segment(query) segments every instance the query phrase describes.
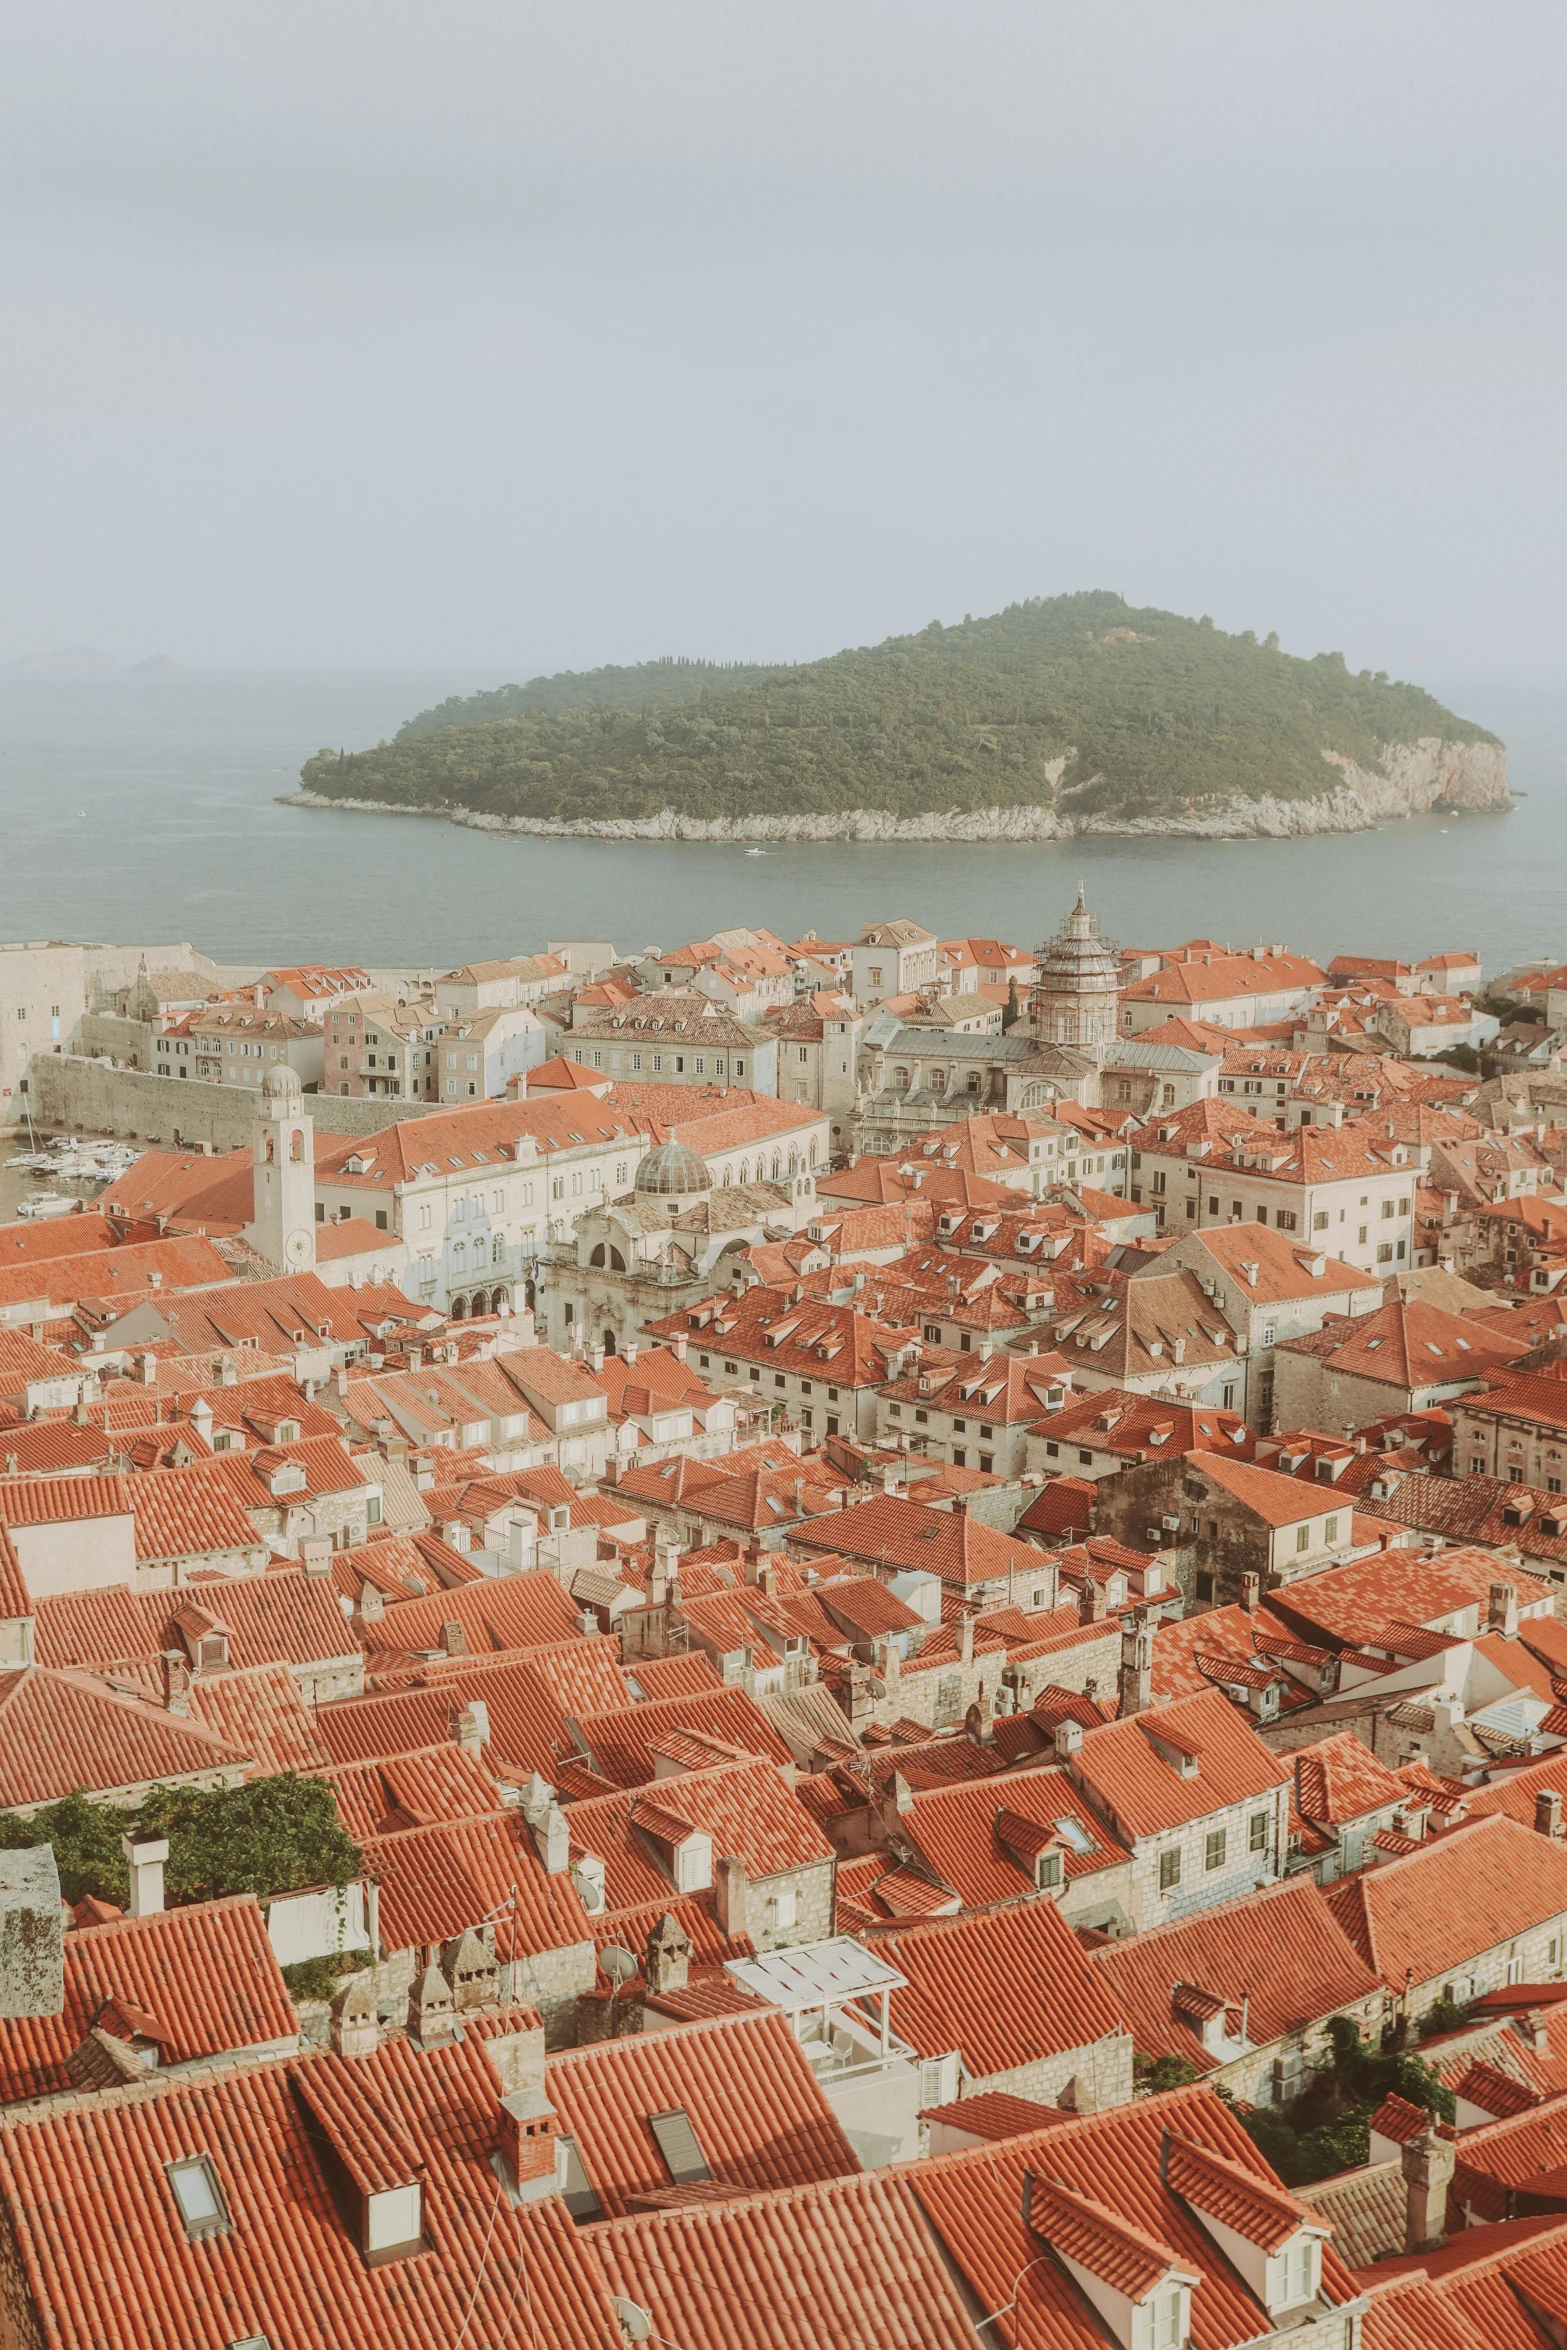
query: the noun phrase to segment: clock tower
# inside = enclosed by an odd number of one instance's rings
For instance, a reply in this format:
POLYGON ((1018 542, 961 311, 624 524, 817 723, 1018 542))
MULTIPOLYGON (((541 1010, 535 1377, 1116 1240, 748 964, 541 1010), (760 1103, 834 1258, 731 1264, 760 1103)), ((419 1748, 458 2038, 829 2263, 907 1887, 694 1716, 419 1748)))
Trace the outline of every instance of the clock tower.
POLYGON ((294 1070, 281 1065, 269 1071, 262 1086, 255 1128, 252 1219, 243 1236, 258 1255, 281 1272, 313 1271, 316 1263, 313 1122, 305 1110, 302 1086, 294 1070))

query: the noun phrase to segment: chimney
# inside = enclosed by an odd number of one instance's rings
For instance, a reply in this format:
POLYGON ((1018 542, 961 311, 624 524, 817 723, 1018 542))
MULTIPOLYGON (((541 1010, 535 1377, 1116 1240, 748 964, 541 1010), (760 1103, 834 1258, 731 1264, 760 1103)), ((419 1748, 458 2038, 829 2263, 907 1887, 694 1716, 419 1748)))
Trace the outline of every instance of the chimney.
POLYGON ((682 1363, 686 1362, 688 1341, 686 1332, 677 1332, 671 1336, 667 1342, 677 1361, 682 1363))
POLYGON ((1489 1596, 1488 1629, 1509 1638, 1516 1637, 1518 1624, 1517 1591, 1513 1584, 1500 1580, 1491 1582, 1489 1596))
POLYGON ((430 1965, 410 1984, 407 2025, 410 2037, 423 2049, 451 2042, 457 2035, 453 1993, 443 1973, 435 1965, 430 1965))
POLYGON ((469 1700, 455 1724, 455 1740, 461 1750, 477 1759, 492 1738, 486 1701, 481 1698, 469 1700))
POLYGON ((1433 2127, 1421 2136, 1403 2144, 1401 2162, 1406 2188, 1406 2253, 1440 2250, 1445 2242, 1448 2186, 1456 2167, 1456 2151, 1452 2141, 1441 2138, 1433 2127))
POLYGON ((721 1931, 730 1938, 745 1938, 750 1934, 748 1870, 744 1858, 733 1854, 720 1857, 716 1866, 714 1892, 715 1915, 721 1931))
POLYGON ((1544 2012, 1539 2009, 1531 2009, 1514 2019, 1514 2029, 1527 2047, 1539 2055, 1548 2055, 1550 2051, 1549 2030, 1544 2012))
POLYGON ((367 1978, 361 1975, 343 1988, 331 2002, 330 2040, 333 2051, 342 2057, 353 2058, 374 2055, 379 2043, 379 2023, 376 2003, 367 1978))
POLYGON ((965 1610, 957 1626, 957 1646, 959 1662, 966 1666, 972 1664, 974 1656, 974 1617, 965 1610))
POLYGON ((461 1623, 454 1619, 443 1622, 440 1634, 440 1647, 447 1657, 462 1657, 468 1654, 466 1638, 461 1623))
POLYGON ((1053 1735, 1054 1759, 1057 1763, 1065 1763, 1079 1752, 1083 1744, 1084 1732, 1083 1724, 1069 1715, 1057 1723, 1053 1735))
POLYGON ((1154 1639, 1152 1627, 1146 1620, 1123 1621, 1119 1683, 1119 1717, 1123 1718, 1147 1709, 1151 1702, 1151 1679, 1154 1639))
POLYGON ((190 1667, 188 1659, 181 1650, 168 1650, 161 1653, 159 1658, 163 1709, 172 1715, 185 1716, 189 1713, 190 1667))
POLYGON ((149 1351, 142 1354, 138 1359, 138 1375, 141 1383, 145 1386, 153 1386, 157 1384, 158 1365, 156 1356, 149 1351))
POLYGON ((1541 1789, 1536 1793, 1534 1826, 1537 1832, 1553 1840, 1561 1840, 1563 1835, 1562 1797, 1559 1791, 1552 1789, 1541 1789))
POLYGON ((307 1575, 319 1579, 331 1575, 333 1551, 331 1539, 327 1536, 302 1536, 300 1543, 300 1555, 307 1575))
POLYGON ((565 1874, 569 1865, 570 1833, 564 1812, 554 1798, 553 1790, 547 1790, 548 1800, 536 1809, 526 1809, 525 1813, 537 1853, 547 1872, 552 1875, 565 1874))
POLYGON ((332 1375, 332 1386, 338 1400, 346 1403, 349 1380, 347 1367, 340 1364, 334 1368, 332 1375))
POLYGON ((368 1624, 380 1622, 385 1614, 385 1599, 379 1588, 368 1582, 361 1584, 358 1600, 357 1612, 362 1622, 368 1624))
POLYGON ((628 1367, 634 1367, 637 1361, 639 1349, 636 1341, 630 1341, 621 1348, 621 1357, 628 1367))
POLYGON ((52 1846, 46 1844, 0 1853, 0 2016, 10 2018, 62 2016, 64 2008, 63 1950, 64 1918, 56 1860, 52 1846))
POLYGON ((1104 1588, 1090 1572, 1085 1572, 1084 1580, 1078 1596, 1078 1614, 1080 1623, 1087 1624, 1103 1621, 1107 1613, 1107 1602, 1104 1588))
POLYGON ((121 1847, 129 1867, 129 1894, 127 1914, 133 1918, 161 1914, 164 1909, 163 1869, 169 1855, 169 1841, 132 1834, 121 1837, 121 1847))
POLYGON ((672 1915, 666 1912, 648 1935, 645 1947, 644 1974, 649 1994, 684 1991, 688 1985, 692 1943, 681 1931, 672 1915))
POLYGON ((1248 1570, 1240 1576, 1240 1604, 1243 1610, 1250 1614, 1257 1612, 1260 1602, 1260 1574, 1254 1570, 1248 1570))

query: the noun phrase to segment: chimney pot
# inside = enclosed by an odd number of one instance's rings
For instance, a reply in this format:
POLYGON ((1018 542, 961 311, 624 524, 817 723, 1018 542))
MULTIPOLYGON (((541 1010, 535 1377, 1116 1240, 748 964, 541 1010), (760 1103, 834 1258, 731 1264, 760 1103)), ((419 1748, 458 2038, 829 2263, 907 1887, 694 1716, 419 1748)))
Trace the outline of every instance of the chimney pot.
POLYGON ((730 1938, 744 1937, 750 1933, 748 1872, 743 1856, 725 1855, 718 1859, 715 1874, 714 1897, 715 1916, 722 1932, 730 1938))
POLYGON ((1541 1789, 1536 1793, 1534 1823, 1536 1831, 1553 1840, 1561 1840, 1563 1833, 1562 1810, 1562 1797, 1559 1791, 1552 1789, 1541 1789))

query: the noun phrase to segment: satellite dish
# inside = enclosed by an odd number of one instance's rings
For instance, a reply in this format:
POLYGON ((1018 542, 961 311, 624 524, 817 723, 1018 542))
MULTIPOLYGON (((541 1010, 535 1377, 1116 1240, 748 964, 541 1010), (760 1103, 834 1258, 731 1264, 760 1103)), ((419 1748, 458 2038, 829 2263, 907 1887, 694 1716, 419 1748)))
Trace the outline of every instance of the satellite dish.
MULTIPOLYGON (((636 1977, 640 1971, 640 1965, 635 1956, 621 1945, 610 1943, 598 1953, 598 1962, 604 1973, 618 1988, 636 1977)), ((636 2336, 637 2340, 646 2336, 636 2336)))
POLYGON ((629 2299, 618 2295, 610 2295, 611 2307, 622 2330, 628 2340, 638 2343, 648 2341, 652 2332, 651 2314, 629 2299))

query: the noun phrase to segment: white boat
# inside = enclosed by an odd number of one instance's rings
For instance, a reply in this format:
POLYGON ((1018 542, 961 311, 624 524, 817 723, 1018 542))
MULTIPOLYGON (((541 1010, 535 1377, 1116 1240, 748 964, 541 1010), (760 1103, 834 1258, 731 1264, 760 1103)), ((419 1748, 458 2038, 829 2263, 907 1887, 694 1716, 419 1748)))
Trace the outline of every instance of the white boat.
POLYGON ((30 1196, 18 1204, 17 1215, 24 1219, 44 1219, 70 1215, 79 1212, 81 1203, 73 1197, 51 1193, 30 1196))
POLYGON ((747 856, 754 857, 760 857, 764 856, 768 853, 762 848, 753 847, 748 849, 744 852, 747 856))

